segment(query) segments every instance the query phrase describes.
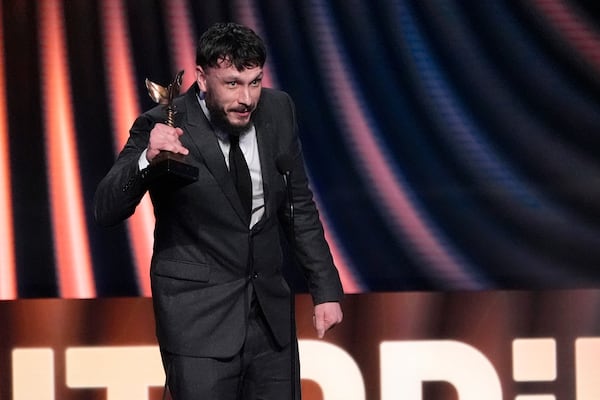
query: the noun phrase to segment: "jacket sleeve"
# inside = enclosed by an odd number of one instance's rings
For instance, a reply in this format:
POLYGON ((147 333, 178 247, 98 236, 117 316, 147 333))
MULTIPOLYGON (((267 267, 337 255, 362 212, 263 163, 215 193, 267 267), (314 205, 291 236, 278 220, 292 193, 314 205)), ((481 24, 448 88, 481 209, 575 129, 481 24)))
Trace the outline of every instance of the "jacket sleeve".
MULTIPOLYGON (((315 304, 333 301, 341 301, 343 297, 343 291, 338 272, 334 264, 330 249, 325 239, 323 228, 308 180, 300 141, 298 137, 295 116, 295 109, 292 101, 288 96, 288 102, 294 125, 294 131, 287 152, 293 160, 290 176, 294 209, 293 245, 296 258, 306 280, 309 291, 315 304)), ((287 231, 289 231, 289 218, 285 217, 283 219, 287 231)))
POLYGON ((137 206, 146 192, 147 188, 146 179, 146 170, 139 170, 138 163, 139 158, 147 145, 150 131, 154 124, 153 120, 143 114, 133 123, 128 140, 108 174, 102 179, 97 188, 94 199, 94 215, 97 223, 103 226, 111 226, 121 222, 133 214, 137 206))

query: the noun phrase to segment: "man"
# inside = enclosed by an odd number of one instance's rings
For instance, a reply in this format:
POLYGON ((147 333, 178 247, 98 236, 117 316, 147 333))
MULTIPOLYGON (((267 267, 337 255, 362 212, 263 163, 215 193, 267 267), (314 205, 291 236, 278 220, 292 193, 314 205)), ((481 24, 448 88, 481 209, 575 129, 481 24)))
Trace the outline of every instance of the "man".
POLYGON ((307 182, 292 101, 284 92, 261 87, 266 51, 263 42, 252 30, 237 24, 215 24, 203 34, 198 43, 196 82, 185 94, 174 101, 176 111, 175 128, 164 125, 164 108, 157 107, 138 117, 131 129, 129 139, 114 165, 98 187, 95 199, 95 217, 101 225, 113 225, 130 216, 146 191, 150 192, 156 217, 154 250, 150 270, 158 340, 162 353, 170 391, 175 400, 210 399, 247 399, 284 400, 292 397, 292 384, 299 388, 298 378, 291 376, 296 368, 296 338, 291 326, 290 291, 282 275, 282 232, 295 232, 292 241, 297 263, 302 268, 314 303, 313 323, 319 337, 343 319, 340 303, 343 292, 307 182), (153 181, 151 162, 162 150, 184 155, 186 161, 199 169, 198 180, 188 184, 169 182, 168 176, 153 181), (287 179, 293 195, 293 229, 289 229, 290 217, 283 171, 278 171, 278 160, 286 160, 287 179), (245 180, 251 188, 236 190, 236 183, 245 180), (243 154, 244 168, 240 169, 240 150, 243 154))

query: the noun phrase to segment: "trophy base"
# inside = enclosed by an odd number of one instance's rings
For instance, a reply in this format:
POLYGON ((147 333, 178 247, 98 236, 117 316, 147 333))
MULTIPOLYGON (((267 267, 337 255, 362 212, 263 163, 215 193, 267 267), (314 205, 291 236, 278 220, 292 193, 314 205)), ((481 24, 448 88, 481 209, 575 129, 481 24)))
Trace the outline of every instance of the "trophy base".
POLYGON ((199 172, 198 168, 186 162, 183 155, 166 151, 161 151, 152 161, 150 164, 150 172, 152 179, 167 178, 179 181, 182 183, 189 183, 197 181, 199 172))

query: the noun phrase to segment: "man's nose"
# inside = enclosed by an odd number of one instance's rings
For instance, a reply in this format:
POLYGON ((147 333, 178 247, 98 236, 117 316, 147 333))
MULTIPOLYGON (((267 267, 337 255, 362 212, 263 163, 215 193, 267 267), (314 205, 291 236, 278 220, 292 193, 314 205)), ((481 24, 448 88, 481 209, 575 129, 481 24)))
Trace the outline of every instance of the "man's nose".
POLYGON ((251 99, 250 90, 248 87, 245 87, 241 88, 238 94, 238 102, 241 104, 247 105, 251 104, 251 99))

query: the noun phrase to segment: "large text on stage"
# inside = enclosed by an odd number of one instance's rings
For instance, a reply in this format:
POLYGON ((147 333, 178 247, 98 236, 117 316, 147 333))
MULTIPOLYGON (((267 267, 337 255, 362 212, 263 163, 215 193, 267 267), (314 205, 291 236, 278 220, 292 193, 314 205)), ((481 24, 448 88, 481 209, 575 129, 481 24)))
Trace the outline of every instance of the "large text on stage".
MULTIPOLYGON (((600 398, 600 290, 525 292, 406 293, 349 295, 344 303, 345 319, 343 325, 330 332, 325 341, 317 340, 312 329, 310 299, 304 295, 298 296, 297 311, 304 396, 304 400, 439 400, 497 400, 504 399, 527 400, 596 400, 600 398)), ((0 303, 0 400, 154 400, 160 398, 164 376, 154 336, 151 300, 142 298, 75 300, 21 300, 0 303)))

